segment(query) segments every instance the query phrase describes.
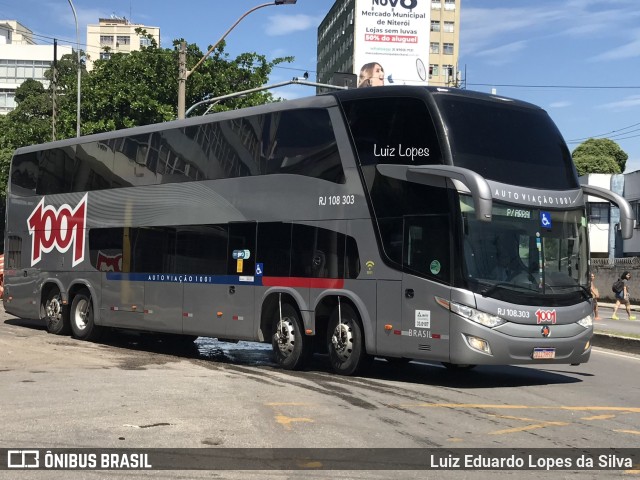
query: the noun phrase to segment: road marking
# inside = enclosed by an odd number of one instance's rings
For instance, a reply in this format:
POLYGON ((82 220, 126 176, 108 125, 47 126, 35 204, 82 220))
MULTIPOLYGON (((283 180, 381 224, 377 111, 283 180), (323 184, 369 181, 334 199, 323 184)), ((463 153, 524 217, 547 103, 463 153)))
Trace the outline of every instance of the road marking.
POLYGON ((306 417, 291 417, 283 414, 278 407, 295 406, 293 407, 302 406, 309 406, 312 404, 301 402, 270 402, 265 404, 267 406, 273 408, 275 414, 274 417, 277 423, 283 426, 287 430, 291 430, 293 423, 299 422, 314 423, 314 420, 306 417))
POLYGON ((295 422, 302 422, 315 423, 312 419, 301 417, 296 418, 294 417, 289 417, 280 413, 275 415, 276 422, 284 426, 286 430, 291 430, 291 424, 295 422))
POLYGON ((600 353, 613 356, 620 357, 633 360, 640 361, 640 356, 632 354, 623 354, 601 349, 593 346, 592 350, 598 353, 600 353))
POLYGON ((595 415, 597 416, 583 417, 582 416, 581 420, 602 420, 614 418, 617 416, 615 415, 595 415))
POLYGON ((625 430, 619 429, 621 430, 613 430, 616 432, 623 433, 627 433, 636 435, 640 435, 640 431, 630 430, 625 430))
POLYGON ((413 404, 399 404, 396 406, 406 408, 410 407, 433 408, 462 408, 510 410, 524 409, 541 410, 554 410, 606 412, 615 412, 640 413, 640 407, 616 407, 594 406, 538 406, 516 405, 484 404, 465 404, 443 403, 417 403, 413 404))
MULTIPOLYGON (((543 422, 531 424, 525 426, 506 429, 490 432, 487 434, 494 435, 499 435, 519 432, 543 428, 550 426, 566 426, 570 424, 566 422, 549 421, 547 422, 543 422)), ((519 417, 504 415, 489 415, 497 418, 509 419, 521 421, 526 422, 539 422, 539 420, 532 419, 524 417, 519 417)))
POLYGON ((490 432, 487 434, 494 435, 499 435, 506 434, 515 433, 537 429, 544 428, 550 426, 566 426, 570 424, 566 422, 543 422, 545 423, 526 425, 528 426, 518 427, 490 432))

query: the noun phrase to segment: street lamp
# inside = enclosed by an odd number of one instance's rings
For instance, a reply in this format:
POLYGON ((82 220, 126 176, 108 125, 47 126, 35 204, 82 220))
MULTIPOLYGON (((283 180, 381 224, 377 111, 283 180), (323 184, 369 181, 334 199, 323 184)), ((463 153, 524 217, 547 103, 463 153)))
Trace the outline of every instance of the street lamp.
POLYGON ((72 9, 75 21, 76 33, 78 69, 77 76, 77 137, 81 137, 80 126, 80 120, 81 98, 81 60, 80 45, 78 23, 77 15, 72 0, 68 0, 69 3, 72 9))
POLYGON ((181 43, 178 85, 178 119, 185 119, 186 93, 186 80, 204 61, 237 25, 249 14, 261 8, 273 5, 278 5, 295 4, 298 0, 274 0, 274 1, 256 6, 245 12, 222 36, 205 54, 190 71, 186 69, 186 42, 181 43))

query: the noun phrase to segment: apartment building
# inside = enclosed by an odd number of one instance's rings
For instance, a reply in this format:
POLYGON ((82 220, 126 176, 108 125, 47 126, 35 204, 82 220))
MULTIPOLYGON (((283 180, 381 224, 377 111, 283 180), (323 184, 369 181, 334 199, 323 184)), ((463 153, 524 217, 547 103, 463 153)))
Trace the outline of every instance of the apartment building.
MULTIPOLYGON (((6 114, 16 108, 15 93, 18 87, 27 79, 33 79, 41 82, 48 89, 49 83, 43 74, 52 67, 54 55, 54 45, 44 45, 36 44, 31 30, 15 20, 0 20, 0 114, 6 114)), ((58 45, 56 58, 60 59, 63 55, 72 53, 72 46, 58 45)))
POLYGON ((399 84, 449 86, 457 86, 459 82, 458 68, 461 0, 337 0, 318 27, 317 71, 319 83, 336 83, 337 73, 356 74, 360 79, 366 76, 367 66, 374 63, 385 73, 379 75, 382 80, 375 84, 399 84))
POLYGON ((113 16, 110 18, 100 18, 98 24, 91 24, 87 25, 87 56, 86 67, 88 71, 92 70, 95 61, 99 59, 109 59, 112 54, 119 53, 129 53, 151 45, 151 41, 146 37, 140 35, 135 30, 139 28, 143 29, 154 38, 159 47, 160 44, 160 28, 141 24, 131 23, 128 19, 121 17, 113 16))

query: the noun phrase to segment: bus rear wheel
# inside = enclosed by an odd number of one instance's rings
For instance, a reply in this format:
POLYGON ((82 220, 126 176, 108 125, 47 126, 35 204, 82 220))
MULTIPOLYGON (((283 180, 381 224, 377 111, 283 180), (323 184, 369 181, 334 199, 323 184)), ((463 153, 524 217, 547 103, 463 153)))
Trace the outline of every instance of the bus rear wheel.
POLYGON ((43 316, 46 322, 46 328, 49 333, 60 335, 67 335, 70 331, 70 326, 67 312, 67 308, 62 302, 61 295, 58 289, 54 288, 48 292, 47 296, 42 305, 43 316))
POLYGON ((295 370, 303 368, 311 354, 311 346, 304 335, 301 317, 296 308, 287 303, 283 303, 281 307, 276 310, 273 321, 273 327, 272 346, 276 362, 285 369, 290 370, 295 370))
POLYGON ((352 375, 366 370, 372 363, 374 358, 366 353, 363 330, 357 314, 350 305, 346 304, 339 308, 337 306, 332 313, 330 318, 327 339, 330 361, 335 372, 342 375, 352 375))
POLYGON ((94 320, 94 314, 91 296, 87 290, 83 289, 74 296, 71 306, 70 314, 72 331, 75 338, 83 340, 92 341, 98 340, 103 331, 102 327, 95 325, 94 320))

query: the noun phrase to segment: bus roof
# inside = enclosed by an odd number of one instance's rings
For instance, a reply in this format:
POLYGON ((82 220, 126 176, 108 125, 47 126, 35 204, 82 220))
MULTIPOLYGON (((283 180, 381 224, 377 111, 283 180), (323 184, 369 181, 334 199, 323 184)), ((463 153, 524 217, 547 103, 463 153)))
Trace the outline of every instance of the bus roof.
POLYGON ((200 116, 154 124, 129 128, 77 137, 18 148, 14 154, 25 153, 53 148, 59 148, 89 142, 101 141, 126 135, 134 135, 162 131, 166 129, 186 127, 204 124, 211 122, 299 108, 325 108, 337 105, 337 101, 343 101, 364 98, 378 98, 391 97, 400 95, 411 97, 427 97, 437 95, 453 95, 467 98, 499 103, 507 102, 511 105, 520 107, 540 109, 540 107, 530 103, 515 99, 492 94, 460 89, 429 86, 384 86, 379 87, 352 89, 328 92, 323 94, 279 102, 274 102, 252 107, 226 111, 204 116, 200 116))

